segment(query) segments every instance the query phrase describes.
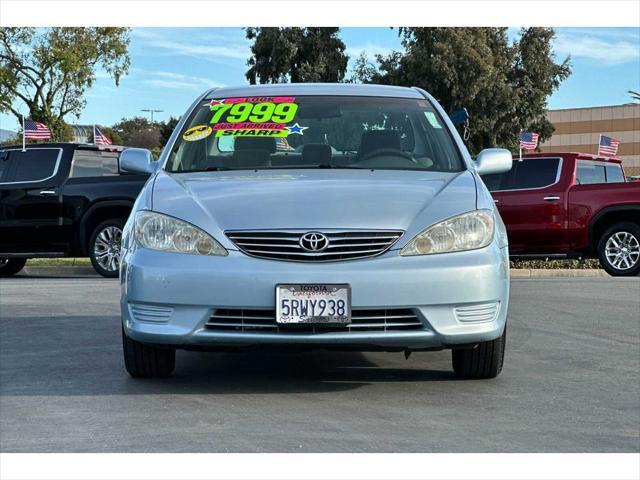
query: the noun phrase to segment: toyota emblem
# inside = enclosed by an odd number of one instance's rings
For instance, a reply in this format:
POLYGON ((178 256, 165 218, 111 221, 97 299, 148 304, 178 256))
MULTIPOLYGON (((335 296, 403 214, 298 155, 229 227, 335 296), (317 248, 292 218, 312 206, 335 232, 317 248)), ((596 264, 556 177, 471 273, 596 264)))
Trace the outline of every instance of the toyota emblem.
POLYGON ((320 252, 324 250, 328 247, 329 243, 329 239, 323 234, 319 232, 309 232, 304 234, 300 237, 299 244, 301 248, 307 251, 314 252, 320 252))

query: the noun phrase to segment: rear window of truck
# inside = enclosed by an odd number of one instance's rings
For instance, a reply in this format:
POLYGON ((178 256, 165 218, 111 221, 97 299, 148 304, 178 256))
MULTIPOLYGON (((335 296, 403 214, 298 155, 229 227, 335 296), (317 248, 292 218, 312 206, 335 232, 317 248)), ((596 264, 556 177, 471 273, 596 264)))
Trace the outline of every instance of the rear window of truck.
POLYGON ((579 160, 577 163, 576 176, 576 183, 581 185, 590 184, 619 183, 624 183, 625 179, 621 165, 613 163, 606 163, 584 160, 579 160))
POLYGON ((107 152, 95 150, 89 150, 77 149, 74 154, 70 174, 70 178, 85 177, 97 177, 118 175, 118 152, 107 152))

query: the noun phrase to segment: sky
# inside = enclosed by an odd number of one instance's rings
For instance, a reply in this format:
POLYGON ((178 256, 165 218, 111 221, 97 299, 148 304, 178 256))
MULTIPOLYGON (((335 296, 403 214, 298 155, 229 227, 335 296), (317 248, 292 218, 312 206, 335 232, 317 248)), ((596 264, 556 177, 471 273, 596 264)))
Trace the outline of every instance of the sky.
MULTIPOLYGON (((124 117, 147 115, 142 109, 162 110, 153 117, 158 120, 182 115, 195 98, 206 89, 218 86, 246 84, 245 73, 250 44, 241 28, 133 28, 130 34, 131 41, 129 49, 131 64, 129 74, 122 78, 119 87, 103 72, 97 72, 96 83, 86 92, 87 105, 79 119, 71 116, 66 119, 69 123, 112 125, 124 117)), ((573 73, 549 99, 549 108, 554 109, 622 104, 631 102, 627 90, 640 91, 640 28, 599 28, 557 28, 554 49, 558 62, 570 54, 573 73)), ((384 27, 374 28, 342 28, 340 35, 347 47, 351 67, 355 58, 363 51, 372 59, 376 53, 385 54, 401 48, 397 30, 384 27)), ((0 114, 0 129, 19 130, 19 125, 12 115, 0 114)), ((517 38, 519 28, 511 28, 508 35, 512 39, 517 38)))

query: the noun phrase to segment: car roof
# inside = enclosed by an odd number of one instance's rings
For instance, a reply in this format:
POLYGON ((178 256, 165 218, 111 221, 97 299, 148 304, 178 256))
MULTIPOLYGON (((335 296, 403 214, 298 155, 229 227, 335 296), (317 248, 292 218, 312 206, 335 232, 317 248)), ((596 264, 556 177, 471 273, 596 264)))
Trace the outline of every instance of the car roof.
MULTIPOLYGON (((521 157, 530 159, 541 158, 559 157, 566 158, 573 158, 582 160, 586 160, 622 164, 621 160, 615 157, 605 157, 587 153, 575 152, 538 152, 534 153, 523 153, 521 157)), ((516 153, 513 153, 513 158, 518 158, 520 154, 516 153)))
POLYGON ((343 96, 366 96, 389 97, 424 99, 423 93, 412 87, 406 87, 371 84, 324 83, 288 83, 284 84, 274 84, 231 86, 217 88, 209 90, 205 95, 205 99, 251 96, 292 95, 324 96, 328 95, 343 96))
MULTIPOLYGON (((27 143, 25 146, 26 149, 58 148, 69 148, 69 147, 88 150, 88 149, 110 151, 120 151, 129 147, 117 145, 101 145, 71 142, 42 142, 40 143, 27 143)), ((0 147, 1 150, 14 149, 22 149, 22 144, 13 144, 11 145, 5 145, 0 147)))

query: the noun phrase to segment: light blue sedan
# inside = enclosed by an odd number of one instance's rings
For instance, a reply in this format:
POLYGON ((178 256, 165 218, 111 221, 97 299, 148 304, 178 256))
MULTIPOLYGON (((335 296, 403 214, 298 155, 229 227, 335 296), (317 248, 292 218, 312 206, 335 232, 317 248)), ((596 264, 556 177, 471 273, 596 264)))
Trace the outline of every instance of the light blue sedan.
POLYGON ((174 370, 176 349, 221 350, 261 346, 279 349, 345 349, 404 352, 451 349, 455 374, 468 378, 493 378, 502 370, 509 294, 508 244, 505 228, 479 175, 510 170, 512 154, 502 149, 486 149, 473 161, 447 115, 431 96, 419 88, 342 84, 282 84, 211 89, 198 98, 183 116, 157 163, 146 149, 126 149, 120 157, 121 168, 134 172, 152 172, 123 231, 121 266, 121 306, 125 365, 133 377, 169 376, 174 370))

